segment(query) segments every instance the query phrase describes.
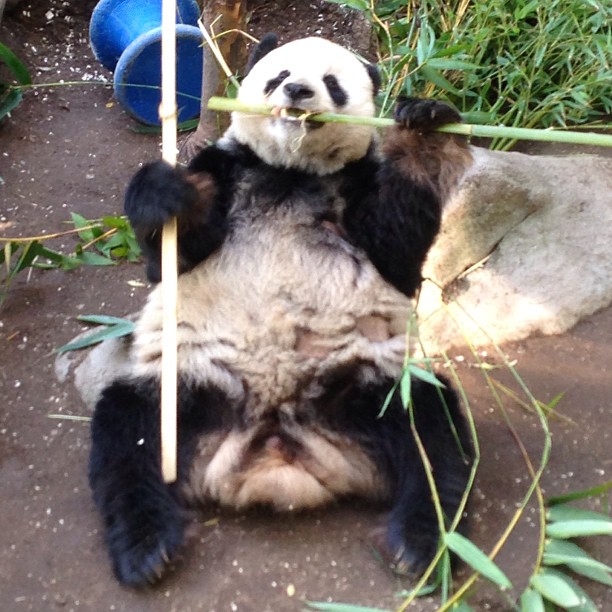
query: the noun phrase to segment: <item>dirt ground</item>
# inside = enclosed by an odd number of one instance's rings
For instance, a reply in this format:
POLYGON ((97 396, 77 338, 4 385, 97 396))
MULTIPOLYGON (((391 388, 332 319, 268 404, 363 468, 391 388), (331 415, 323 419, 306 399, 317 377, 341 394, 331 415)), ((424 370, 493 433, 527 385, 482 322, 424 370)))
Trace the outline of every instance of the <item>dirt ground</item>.
MULTIPOLYGON (((100 313, 121 316, 137 310, 148 290, 128 281, 144 279, 140 265, 122 265, 111 268, 82 268, 71 272, 51 271, 20 274, 0 311, 0 387, 3 406, 0 412, 0 610, 225 611, 289 611, 303 609, 305 600, 346 602, 389 609, 399 606, 403 584, 382 565, 369 545, 368 535, 380 518, 377 510, 348 504, 316 513, 282 517, 261 513, 238 516, 207 509, 194 521, 192 541, 178 570, 157 588, 138 593, 121 588, 112 577, 85 475, 89 443, 88 423, 54 418, 50 415, 87 415, 73 387, 56 382, 53 350, 81 331, 75 315, 100 313)), ((123 189, 140 162, 159 157, 159 136, 134 133, 134 125, 114 101, 109 87, 86 85, 34 90, 0 128, 0 236, 31 236, 62 230, 72 210, 89 218, 121 213, 123 189)), ((557 495, 609 481, 612 468, 610 397, 612 393, 612 308, 608 308, 584 321, 564 336, 534 338, 504 349, 535 396, 545 402, 564 391, 558 410, 565 418, 552 418, 553 450, 543 481, 544 495, 557 495)), ((496 543, 530 484, 530 478, 514 439, 472 355, 456 354, 455 361, 476 421, 482 456, 471 512, 473 540, 487 551, 496 543)), ((95 1, 59 2, 24 2, 16 13, 4 16, 0 38, 31 66, 36 82, 83 81, 111 76, 97 65, 88 47, 87 24, 95 1)), ((277 28, 286 35, 302 35, 326 24, 347 35, 351 24, 334 7, 322 15, 317 3, 265 2, 252 21, 254 32, 277 28)), ((497 558, 520 594, 529 576, 536 552, 538 511, 532 503, 497 558)), ((541 454, 543 437, 536 418, 513 401, 507 401, 508 415, 536 465, 541 454)), ((470 601, 476 610, 505 610, 511 607, 492 590, 480 584, 470 601)), ((612 592, 593 582, 581 583, 604 610, 611 608, 612 592)), ((603 561, 611 562, 609 543, 601 539, 588 544, 589 550, 603 561)), ((516 388, 507 369, 491 370, 496 379, 516 388)), ((418 610, 434 609, 436 599, 427 597, 414 606, 418 610)))

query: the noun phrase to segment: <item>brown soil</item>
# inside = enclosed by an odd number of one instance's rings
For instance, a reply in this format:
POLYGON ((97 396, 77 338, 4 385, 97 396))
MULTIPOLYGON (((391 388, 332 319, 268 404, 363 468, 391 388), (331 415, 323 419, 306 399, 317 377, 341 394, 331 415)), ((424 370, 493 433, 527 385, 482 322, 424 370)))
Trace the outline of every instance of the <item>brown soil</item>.
MULTIPOLYGON (((378 521, 376 510, 346 505, 315 513, 280 518, 263 513, 240 516, 204 511, 193 524, 193 540, 178 571, 156 589, 138 593, 119 587, 111 574, 86 480, 88 424, 49 416, 85 414, 75 390, 56 381, 53 350, 82 330, 74 317, 87 312, 121 315, 137 310, 147 291, 127 281, 144 278, 141 266, 123 265, 111 268, 83 268, 70 272, 23 272, 13 284, 0 313, 0 385, 4 405, 0 415, 0 481, 2 485, 2 511, 0 515, 0 610, 226 611, 301 610, 305 600, 341 601, 392 609, 399 604, 398 592, 405 586, 382 565, 369 545, 368 534, 378 521)), ((31 91, 9 119, 2 123, 0 236, 26 236, 62 230, 72 210, 89 218, 121 213, 123 188, 140 162, 159 156, 159 136, 137 134, 107 87, 86 85, 31 91)), ((610 399, 612 389, 611 308, 586 320, 565 336, 534 339, 504 348, 535 396, 545 402, 564 391, 559 410, 566 418, 552 418, 553 450, 543 481, 545 495, 555 495, 596 485, 611 478, 610 399)), ((472 355, 456 361, 476 421, 482 454, 472 512, 474 541, 488 551, 497 541, 530 484, 530 478, 518 448, 472 355)), ((87 43, 87 21, 95 1, 70 2, 53 1, 42 3, 23 1, 16 12, 4 16, 0 36, 31 68, 38 83, 110 77, 93 59, 87 43)), ((349 35, 352 25, 336 6, 320 9, 321 2, 259 2, 251 23, 256 34, 276 29, 291 37, 308 32, 349 35)), ((529 576, 537 548, 539 511, 532 503, 497 559, 521 593, 529 576)), ((507 401, 509 416, 535 465, 541 456, 543 437, 536 418, 512 401, 507 401)), ((476 610, 508 608, 492 589, 481 585, 470 600, 476 610)), ((587 581, 584 585, 603 610, 612 593, 601 586, 587 581)), ((592 553, 610 563, 610 550, 602 538, 588 545, 592 553)), ((491 371, 496 379, 517 388, 506 368, 491 371)), ((435 599, 424 598, 415 609, 433 609, 435 599)))

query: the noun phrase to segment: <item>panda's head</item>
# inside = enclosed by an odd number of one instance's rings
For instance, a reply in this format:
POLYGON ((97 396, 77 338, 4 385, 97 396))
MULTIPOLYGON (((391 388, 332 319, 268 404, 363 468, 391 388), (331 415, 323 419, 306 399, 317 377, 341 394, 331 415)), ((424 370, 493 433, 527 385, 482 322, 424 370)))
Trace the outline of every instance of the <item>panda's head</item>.
POLYGON ((374 137, 374 129, 368 126, 308 121, 294 117, 295 111, 314 112, 329 112, 371 117, 374 113, 374 96, 379 85, 378 73, 374 67, 363 62, 348 50, 325 39, 312 37, 293 41, 275 49, 275 38, 265 38, 254 54, 255 62, 243 81, 237 98, 245 104, 271 106, 277 110, 276 116, 267 116, 244 113, 233 113, 229 134, 250 148, 267 163, 277 166, 295 168, 323 175, 337 171, 349 162, 364 157, 374 137), (285 117, 287 109, 292 113, 285 117))

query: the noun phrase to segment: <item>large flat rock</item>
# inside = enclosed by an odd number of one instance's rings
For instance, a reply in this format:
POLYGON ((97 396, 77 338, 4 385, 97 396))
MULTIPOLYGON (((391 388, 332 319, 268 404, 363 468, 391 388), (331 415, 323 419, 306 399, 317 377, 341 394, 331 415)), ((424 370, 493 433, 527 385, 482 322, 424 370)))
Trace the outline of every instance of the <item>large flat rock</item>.
POLYGON ((445 207, 442 230, 424 267, 425 280, 419 302, 420 334, 427 352, 435 353, 469 342, 477 346, 519 340, 534 334, 557 334, 566 331, 582 318, 612 303, 612 159, 591 155, 559 156, 533 156, 517 153, 503 153, 474 148, 474 163, 445 207))

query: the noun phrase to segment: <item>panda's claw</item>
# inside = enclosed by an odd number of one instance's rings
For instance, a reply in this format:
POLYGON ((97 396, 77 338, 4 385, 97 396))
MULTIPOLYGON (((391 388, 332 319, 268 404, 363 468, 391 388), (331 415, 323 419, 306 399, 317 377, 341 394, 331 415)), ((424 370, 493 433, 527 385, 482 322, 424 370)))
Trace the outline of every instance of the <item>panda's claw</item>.
POLYGON ((410 577, 416 579, 421 576, 431 561, 433 555, 426 554, 421 550, 416 547, 402 546, 401 550, 398 551, 395 560, 389 565, 395 574, 410 577))
POLYGON ((138 588, 148 585, 153 585, 160 581, 170 564, 176 561, 182 545, 183 535, 181 526, 169 524, 156 532, 152 530, 148 533, 144 533, 138 529, 120 532, 116 530, 109 532, 109 548, 115 574, 120 583, 126 586, 138 588))
POLYGON ((397 530, 395 525, 388 525, 387 528, 376 529, 372 535, 374 547, 383 560, 395 574, 415 580, 420 577, 434 558, 437 548, 437 533, 427 531, 418 533, 401 529, 397 530))
POLYGON ((145 552, 144 550, 133 550, 123 552, 119 557, 115 559, 114 566, 116 577, 124 585, 137 588, 147 585, 155 585, 160 581, 172 559, 165 550, 161 550, 145 552))
POLYGON ((461 116, 456 110, 447 104, 436 100, 400 97, 397 102, 395 110, 395 119, 398 125, 404 128, 421 132, 431 131, 445 124, 461 122, 461 116))

